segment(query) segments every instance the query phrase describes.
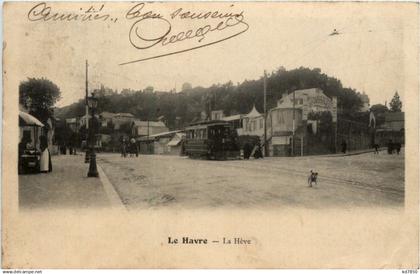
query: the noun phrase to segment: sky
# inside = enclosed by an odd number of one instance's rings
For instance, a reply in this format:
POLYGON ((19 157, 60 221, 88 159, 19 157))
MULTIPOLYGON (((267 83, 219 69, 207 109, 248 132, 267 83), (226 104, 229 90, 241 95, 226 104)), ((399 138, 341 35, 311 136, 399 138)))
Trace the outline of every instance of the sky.
MULTIPOLYGON (((179 91, 184 82, 203 87, 230 81, 236 83, 260 78, 265 70, 271 72, 282 66, 289 70, 298 67, 320 68, 326 74, 340 79, 345 87, 351 87, 369 95, 372 104, 389 102, 397 90, 404 104, 404 93, 410 88, 408 78, 418 75, 412 66, 418 63, 417 48, 417 16, 412 16, 416 5, 389 3, 232 3, 227 2, 211 3, 146 3, 138 15, 150 11, 161 15, 164 19, 147 19, 136 23, 139 18, 128 19, 125 15, 135 4, 127 2, 115 3, 104 3, 100 14, 116 20, 82 22, 78 21, 28 20, 28 14, 35 4, 21 3, 8 5, 5 9, 5 67, 13 70, 13 75, 10 79, 17 90, 19 82, 31 77, 45 77, 57 84, 62 92, 62 97, 57 106, 65 106, 82 98, 85 93, 85 60, 89 60, 89 89, 99 88, 101 84, 119 90, 126 88, 137 90, 150 86, 163 91, 175 88, 179 91), (194 31, 206 25, 214 27, 223 19, 172 18, 171 14, 178 9, 193 12, 242 13, 241 22, 234 26, 218 31, 208 32, 200 42, 198 37, 163 46, 159 43, 150 48, 139 49, 130 44, 130 37, 136 47, 150 46, 151 42, 137 40, 136 33, 149 40, 160 36, 171 26, 170 34, 176 35, 180 32, 194 31), (207 43, 211 45, 188 51, 145 61, 121 65, 119 64, 196 47, 207 43), (218 43, 210 43, 240 33, 236 36, 218 43), (338 35, 331 35, 335 28, 338 35)), ((92 3, 48 3, 50 13, 80 14, 89 9, 92 3)), ((32 13, 32 19, 39 18, 40 8, 32 13)), ((93 8, 99 9, 103 3, 93 3, 93 8)))

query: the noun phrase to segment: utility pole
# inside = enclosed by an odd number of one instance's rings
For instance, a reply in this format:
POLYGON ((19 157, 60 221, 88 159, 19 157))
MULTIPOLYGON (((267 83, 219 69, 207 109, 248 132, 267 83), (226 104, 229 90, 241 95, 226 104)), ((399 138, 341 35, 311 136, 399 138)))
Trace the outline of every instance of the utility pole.
POLYGON ((267 137, 267 126, 266 128, 267 122, 267 115, 266 96, 267 82, 266 71, 264 71, 264 87, 263 85, 264 93, 264 155, 266 158, 268 154, 267 137))
POLYGON ((294 156, 294 146, 295 130, 295 90, 293 90, 293 115, 292 132, 292 149, 291 147, 292 156, 294 156))
POLYGON ((86 116, 86 124, 85 122, 86 130, 85 136, 86 146, 85 159, 85 163, 89 163, 90 158, 88 146, 88 139, 89 133, 88 135, 89 129, 89 115, 88 96, 88 60, 86 60, 86 71, 85 90, 85 98, 86 116))
POLYGON ((86 59, 86 73, 85 90, 85 98, 86 114, 86 128, 88 131, 88 119, 89 115, 88 98, 88 62, 86 59))

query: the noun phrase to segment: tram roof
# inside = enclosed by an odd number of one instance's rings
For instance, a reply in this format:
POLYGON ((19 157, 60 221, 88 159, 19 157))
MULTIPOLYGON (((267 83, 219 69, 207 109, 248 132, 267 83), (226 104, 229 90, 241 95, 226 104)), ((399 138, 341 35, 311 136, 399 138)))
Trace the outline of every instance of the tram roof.
POLYGON ((230 124, 226 121, 220 120, 212 120, 208 121, 204 121, 193 123, 187 126, 186 129, 193 128, 201 127, 201 126, 205 127, 215 125, 228 125, 230 124))

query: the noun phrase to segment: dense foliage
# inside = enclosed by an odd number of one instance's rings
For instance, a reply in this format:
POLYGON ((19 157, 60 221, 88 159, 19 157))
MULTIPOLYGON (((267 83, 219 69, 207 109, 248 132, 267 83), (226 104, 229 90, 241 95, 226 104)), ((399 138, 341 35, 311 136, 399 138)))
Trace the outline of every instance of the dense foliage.
POLYGON ((395 92, 395 93, 390 103, 390 110, 393 112, 401 112, 402 107, 402 103, 399 96, 398 92, 395 92))
POLYGON ((28 109, 30 113, 40 120, 40 121, 45 123, 53 114, 53 107, 55 103, 59 100, 61 95, 59 87, 55 84, 49 80, 44 78, 39 79, 35 78, 28 78, 28 80, 20 83, 19 88, 19 103, 27 109, 28 109))
MULTIPOLYGON (((240 113, 248 113, 255 104, 258 111, 263 112, 263 77, 256 80, 246 80, 241 83, 234 84, 230 82, 222 84, 215 84, 207 88, 201 87, 192 87, 187 83, 183 86, 183 90, 177 93, 171 92, 159 92, 150 87, 143 90, 123 90, 119 93, 104 87, 96 91, 99 97, 98 111, 119 112, 128 112, 143 120, 149 119, 154 120, 163 115, 165 120, 170 129, 181 127, 199 117, 201 112, 222 109, 225 115, 232 115, 240 113)), ((291 93, 293 90, 318 87, 322 89, 328 97, 337 96, 338 100, 338 108, 340 112, 349 115, 359 110, 362 105, 361 99, 356 91, 350 88, 344 88, 339 80, 322 73, 320 69, 300 68, 288 71, 281 67, 277 70, 267 75, 267 109, 274 107, 283 94, 291 93)), ((57 110, 56 115, 61 118, 77 117, 84 115, 84 100, 80 101, 69 106, 57 110)))

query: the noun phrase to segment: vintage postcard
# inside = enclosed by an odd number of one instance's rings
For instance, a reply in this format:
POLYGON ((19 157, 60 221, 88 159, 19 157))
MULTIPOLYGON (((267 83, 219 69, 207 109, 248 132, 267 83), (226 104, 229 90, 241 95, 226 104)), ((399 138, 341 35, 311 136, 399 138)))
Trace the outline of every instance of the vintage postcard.
POLYGON ((417 2, 404 2, 4 2, 3 10, 2 268, 394 268, 417 269, 419 265, 419 110, 419 10, 417 2))

